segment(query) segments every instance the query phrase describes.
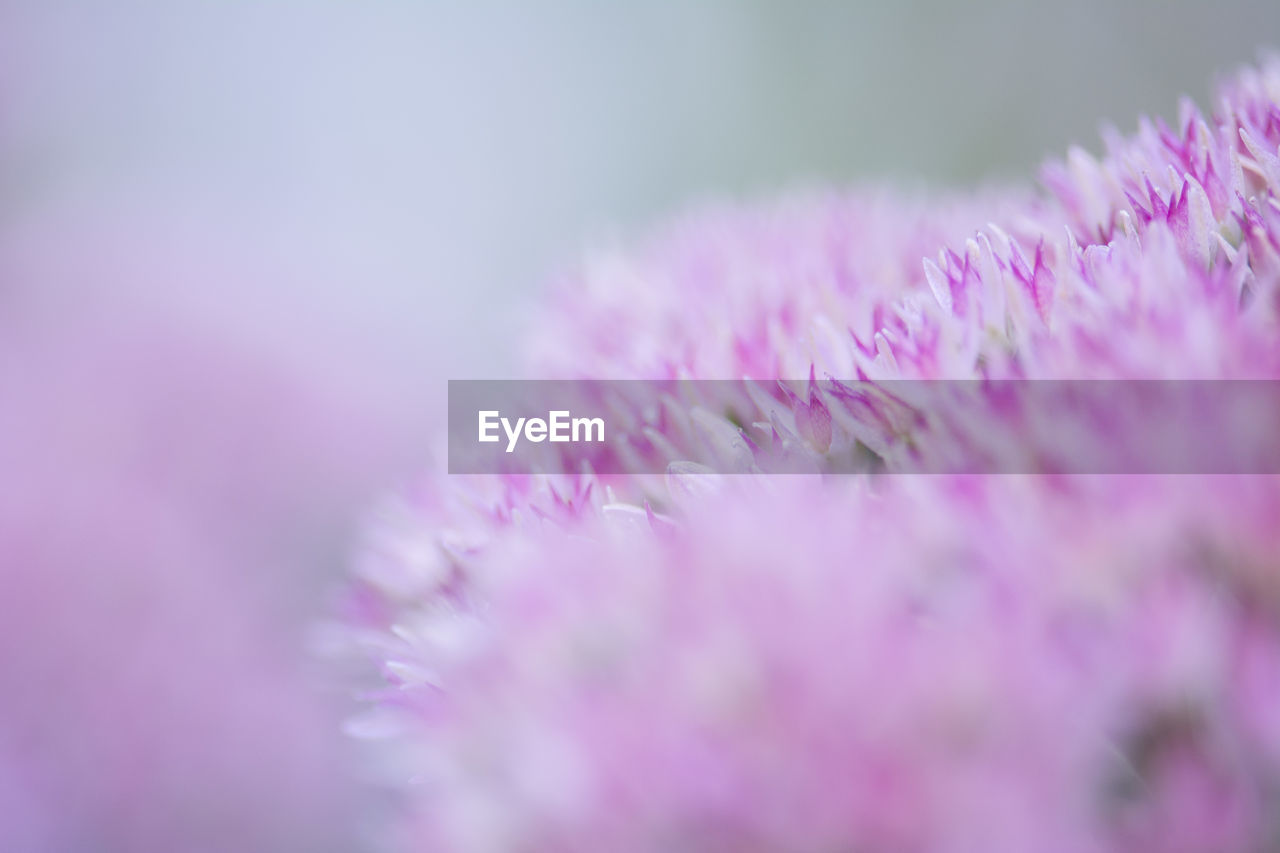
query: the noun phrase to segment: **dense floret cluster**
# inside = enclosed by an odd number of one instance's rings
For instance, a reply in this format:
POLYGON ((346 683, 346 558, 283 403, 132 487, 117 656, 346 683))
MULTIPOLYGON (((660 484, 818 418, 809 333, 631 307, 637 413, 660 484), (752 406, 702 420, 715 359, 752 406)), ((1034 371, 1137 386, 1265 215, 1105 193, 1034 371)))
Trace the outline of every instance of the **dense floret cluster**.
MULTIPOLYGON (((963 851, 1256 850, 1280 844, 1280 484, 1274 477, 719 477, 676 466, 660 476, 426 477, 377 510, 346 601, 345 638, 380 667, 369 711, 351 724, 354 733, 389 744, 386 771, 405 784, 407 838, 421 850, 897 850, 963 851)), ((1143 121, 1133 137, 1108 134, 1101 159, 1077 149, 1044 169, 1043 191, 1004 191, 935 200, 872 192, 696 215, 632 253, 593 258, 552 292, 529 344, 537 376, 701 379, 1280 378, 1280 61, 1271 60, 1226 82, 1211 114, 1183 103, 1176 125, 1143 121)), ((820 455, 839 443, 849 403, 812 385, 761 425, 718 424, 728 438, 785 440, 820 455)))

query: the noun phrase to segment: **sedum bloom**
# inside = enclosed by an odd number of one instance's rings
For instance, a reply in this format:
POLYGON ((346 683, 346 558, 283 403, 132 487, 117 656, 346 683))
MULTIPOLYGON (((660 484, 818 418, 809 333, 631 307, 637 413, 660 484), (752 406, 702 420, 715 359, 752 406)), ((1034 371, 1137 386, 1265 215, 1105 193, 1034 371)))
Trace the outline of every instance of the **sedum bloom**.
MULTIPOLYGON (((376 512, 347 602, 344 640, 378 664, 369 713, 351 723, 352 733, 387 743, 385 770, 405 786, 405 842, 415 850, 1248 850, 1275 844, 1280 783, 1280 484, 1272 477, 717 477, 675 464, 665 476, 427 477, 376 512)), ((818 457, 834 451, 861 415, 817 379, 1280 378, 1280 62, 1270 60, 1224 84, 1213 115, 1183 104, 1176 128, 1144 121, 1132 138, 1110 133, 1102 159, 1077 150, 1044 170, 1045 193, 1012 191, 930 201, 867 193, 695 216, 632 255, 598 258, 555 290, 530 345, 540 376, 810 379, 808 393, 780 392, 782 415, 755 414, 782 440, 818 457)), ((724 419, 726 441, 761 436, 724 419)))
MULTIPOLYGON (((845 849, 999 850, 1240 849, 1267 833, 1278 737, 1280 640, 1269 596, 1251 596, 1237 561, 1269 559, 1278 544, 1273 531, 1199 513, 1196 492, 1156 481, 1116 491, 1107 484, 1082 484, 1056 495, 1031 482, 897 482, 882 495, 790 482, 773 493, 705 499, 664 536, 642 527, 594 527, 588 536, 554 527, 506 538, 474 563, 482 611, 467 616, 424 610, 397 626, 401 644, 386 659, 408 725, 400 745, 415 754, 416 842, 424 849, 845 849)), ((1227 504, 1261 498, 1274 519, 1275 494, 1224 483, 1211 494, 1227 504)))

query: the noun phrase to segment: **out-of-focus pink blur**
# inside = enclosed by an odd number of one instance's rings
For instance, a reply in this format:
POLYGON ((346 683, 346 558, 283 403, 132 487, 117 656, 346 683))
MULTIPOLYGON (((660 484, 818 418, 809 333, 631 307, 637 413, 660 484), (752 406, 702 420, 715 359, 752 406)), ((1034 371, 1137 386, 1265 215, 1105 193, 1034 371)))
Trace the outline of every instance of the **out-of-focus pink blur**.
POLYGON ((322 3, 0 2, 0 850, 347 851, 377 839, 379 806, 363 792, 336 725, 344 697, 328 693, 309 665, 304 640, 345 560, 364 506, 425 458, 447 378, 518 373, 507 343, 537 282, 612 225, 626 229, 698 196, 770 191, 797 181, 837 182, 886 173, 948 181, 1031 169, 1042 153, 1091 139, 1098 116, 1127 116, 1202 89, 1210 71, 1244 60, 1277 14, 1244 0, 1153 24, 1154 10, 1114 10, 1101 0, 1082 3, 1109 15, 1098 32, 1079 3, 1022 10, 936 1, 911 10, 838 10, 716 0, 684 9, 671 5, 322 3), (1022 37, 1051 30, 1059 41, 1022 37))

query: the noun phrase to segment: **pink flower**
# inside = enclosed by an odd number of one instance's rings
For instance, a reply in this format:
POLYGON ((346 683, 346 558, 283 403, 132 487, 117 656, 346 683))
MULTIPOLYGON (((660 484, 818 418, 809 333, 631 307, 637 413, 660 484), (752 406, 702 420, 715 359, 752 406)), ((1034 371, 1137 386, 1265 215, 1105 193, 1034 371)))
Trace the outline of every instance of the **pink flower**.
POLYGON ((1237 849, 1266 832, 1277 737, 1278 682, 1262 674, 1280 662, 1279 585, 1265 567, 1278 543, 1269 522, 1280 509, 1275 483, 1226 480, 1079 481, 1056 492, 1033 480, 890 480, 878 491, 783 480, 705 497, 662 532, 600 516, 578 524, 513 528, 466 563, 472 580, 465 598, 421 596, 401 609, 381 650, 393 687, 378 719, 411 769, 417 845, 447 849, 651 849, 655 847, 819 849, 856 843, 874 848, 948 850, 1237 849), (1204 512, 1206 498, 1225 511, 1204 512))
MULTIPOLYGON (((816 849, 1055 851, 1258 849, 1272 843, 1280 757, 1280 580, 1275 562, 1280 485, 1274 477, 1055 477, 723 478, 677 463, 663 476, 425 479, 378 514, 351 590, 346 640, 381 669, 372 708, 351 731, 386 743, 387 772, 402 782, 409 806, 404 839, 421 850, 816 849)), ((1102 161, 1076 151, 1044 172, 1048 195, 1012 192, 930 204, 868 194, 703 215, 633 255, 596 259, 555 293, 531 345, 544 376, 813 379, 785 394, 777 419, 755 411, 772 434, 819 458, 848 442, 851 419, 888 424, 889 404, 814 389, 816 379, 1280 378, 1279 176, 1271 152, 1280 150, 1280 65, 1271 61, 1227 84, 1212 118, 1185 106, 1177 131, 1147 122, 1128 140, 1112 135, 1102 161)), ((670 442, 693 408, 647 425, 670 442)), ((734 442, 751 435, 726 419, 705 427, 734 442)))

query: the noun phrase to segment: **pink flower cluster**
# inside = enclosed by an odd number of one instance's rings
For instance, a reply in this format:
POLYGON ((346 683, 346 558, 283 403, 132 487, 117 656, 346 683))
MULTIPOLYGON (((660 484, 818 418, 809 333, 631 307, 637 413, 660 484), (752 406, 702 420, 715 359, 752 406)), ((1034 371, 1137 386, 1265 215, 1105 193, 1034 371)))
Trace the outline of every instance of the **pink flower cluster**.
MULTIPOLYGON (((576 850, 1214 851, 1270 849, 1280 833, 1280 486, 1274 477, 718 477, 675 464, 664 477, 428 477, 376 511, 346 606, 346 638, 379 664, 369 712, 351 724, 352 733, 385 743, 386 771, 405 785, 405 839, 418 850, 576 850)), ((1184 103, 1176 127, 1145 121, 1131 138, 1110 134, 1101 160, 1077 149, 1044 170, 1045 193, 1014 191, 930 201, 873 193, 703 214, 633 254, 594 259, 553 293, 530 344, 539 375, 668 378, 1280 378, 1280 59, 1228 81, 1209 116, 1184 103)), ((817 453, 832 439, 807 421, 816 400, 795 395, 789 425, 817 453)))

